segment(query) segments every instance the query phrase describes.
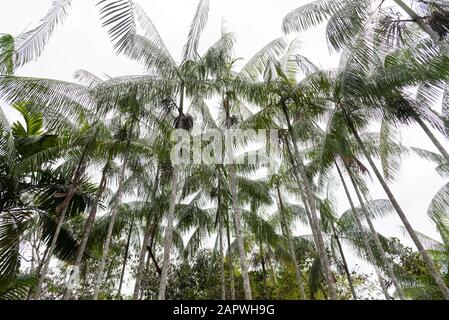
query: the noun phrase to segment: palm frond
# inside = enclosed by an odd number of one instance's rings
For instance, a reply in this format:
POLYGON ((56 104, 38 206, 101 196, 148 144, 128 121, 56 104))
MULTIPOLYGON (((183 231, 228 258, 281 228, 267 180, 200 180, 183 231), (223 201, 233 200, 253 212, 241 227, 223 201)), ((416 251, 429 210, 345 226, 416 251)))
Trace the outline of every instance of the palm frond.
POLYGON ((364 27, 371 14, 370 7, 370 1, 364 0, 360 1, 349 1, 331 16, 326 27, 326 36, 330 47, 338 51, 351 44, 355 36, 364 30, 364 27))
POLYGON ((29 293, 30 289, 32 289, 36 286, 38 282, 38 278, 34 275, 29 275, 23 274, 12 280, 8 280, 0 278, 0 300, 26 300, 29 293))
POLYGON ((436 225, 439 232, 445 244, 449 244, 449 183, 443 186, 437 193, 432 200, 427 213, 432 220, 436 225))
POLYGON ((62 23, 67 16, 72 2, 72 0, 54 0, 51 7, 46 16, 42 19, 37 27, 16 37, 14 60, 15 66, 18 67, 22 66, 27 63, 38 58, 42 53, 45 46, 46 46, 57 26, 62 23))
POLYGON ((95 109, 96 103, 89 91, 87 87, 67 82, 55 80, 10 76, 6 77, 0 76, 0 93, 5 101, 11 104, 18 102, 24 101, 35 105, 39 105, 44 116, 54 118, 61 114, 69 118, 77 120, 89 116, 89 112, 95 109))
POLYGON ((156 72, 156 74, 167 77, 171 77, 176 76, 176 64, 169 54, 168 51, 162 50, 153 42, 145 37, 138 35, 134 35, 131 41, 124 47, 123 52, 126 55, 130 58, 144 64, 149 73, 156 72))
POLYGON ((442 116, 444 117, 446 124, 446 131, 445 129, 446 136, 449 136, 449 82, 447 82, 444 89, 443 93, 442 108, 442 116))
POLYGON ((209 11, 209 0, 200 0, 193 20, 189 31, 188 40, 184 47, 183 57, 184 61, 192 60, 196 60, 198 56, 198 49, 200 37, 206 25, 208 19, 209 11))
POLYGON ((120 54, 133 38, 136 33, 136 25, 134 13, 134 2, 130 0, 102 0, 97 3, 97 6, 101 6, 100 11, 101 18, 104 27, 108 27, 108 32, 111 39, 114 43, 114 47, 120 54))
POLYGON ((149 17, 141 7, 137 5, 134 5, 134 10, 137 20, 142 28, 144 32, 145 37, 155 46, 166 56, 172 61, 174 61, 169 52, 162 38, 157 30, 155 26, 149 17))
POLYGON ((95 75, 88 71, 80 69, 81 70, 77 70, 74 74, 74 78, 81 83, 89 87, 89 88, 94 87, 99 84, 103 82, 103 80, 99 77, 95 75))
POLYGON ((12 75, 14 71, 15 66, 14 65, 14 55, 15 39, 10 35, 4 35, 0 34, 0 75, 12 75))
POLYGON ((253 80, 258 80, 256 79, 265 72, 268 66, 271 62, 276 61, 278 57, 282 56, 287 48, 287 44, 284 38, 279 38, 272 41, 264 47, 250 59, 240 71, 239 76, 244 78, 246 77, 253 80))
POLYGON ((289 34, 287 33, 305 31, 324 22, 340 10, 350 1, 346 0, 316 0, 292 11, 284 18, 282 25, 283 32, 289 34))

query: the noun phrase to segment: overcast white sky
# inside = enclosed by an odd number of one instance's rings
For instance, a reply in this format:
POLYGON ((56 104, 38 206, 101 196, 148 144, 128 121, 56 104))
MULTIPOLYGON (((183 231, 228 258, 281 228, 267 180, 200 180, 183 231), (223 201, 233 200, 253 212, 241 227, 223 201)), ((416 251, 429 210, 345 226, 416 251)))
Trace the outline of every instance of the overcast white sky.
MULTIPOLYGON (((45 51, 38 61, 29 64, 17 71, 18 75, 49 78, 71 81, 73 73, 78 69, 85 69, 99 75, 103 73, 113 76, 136 74, 141 74, 142 68, 124 57, 116 56, 109 41, 105 29, 101 28, 98 16, 98 11, 93 0, 74 0, 69 17, 63 25, 58 28, 45 51)), ((235 31, 237 35, 235 57, 249 58, 268 42, 282 35, 281 30, 281 19, 291 10, 310 1, 306 0, 211 0, 211 9, 207 28, 202 38, 200 50, 207 48, 220 37, 222 17, 226 19, 229 30, 235 31)), ((432 236, 437 237, 435 229, 426 215, 426 211, 432 197, 446 182, 435 173, 434 166, 425 161, 412 157, 404 159, 401 178, 392 188, 413 226, 418 230, 432 236)), ((136 0, 152 19, 175 59, 180 57, 192 17, 198 0, 136 0)), ((46 13, 51 4, 52 0, 1 0, 0 13, 0 33, 18 34, 37 23, 46 13)), ((338 57, 331 57, 324 36, 324 28, 317 28, 299 36, 303 43, 303 54, 323 68, 337 67, 338 57)), ((429 140, 421 133, 419 128, 414 126, 402 131, 403 143, 408 146, 412 145, 434 150, 429 140)), ((387 235, 402 237, 402 233, 398 228, 400 221, 394 215, 376 223, 378 230, 387 235)), ((372 198, 386 198, 378 183, 373 183, 372 188, 372 198)), ((1 105, 10 119, 15 119, 14 113, 2 103, 1 105)), ((349 206, 342 193, 339 202, 341 209, 349 206)), ((449 150, 449 144, 438 136, 449 150)))

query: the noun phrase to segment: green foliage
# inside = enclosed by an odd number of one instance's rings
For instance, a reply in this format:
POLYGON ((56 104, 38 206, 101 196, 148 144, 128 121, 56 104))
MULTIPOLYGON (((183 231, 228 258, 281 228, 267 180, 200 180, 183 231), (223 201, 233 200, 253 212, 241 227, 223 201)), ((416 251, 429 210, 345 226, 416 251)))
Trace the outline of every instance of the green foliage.
MULTIPOLYGON (((28 299, 43 281, 42 299, 61 299, 67 291, 67 277, 75 263, 81 273, 72 298, 89 299, 99 291, 98 300, 130 299, 130 288, 136 279, 142 283, 138 299, 156 299, 164 261, 170 253, 166 298, 177 300, 221 299, 224 288, 227 298, 245 299, 243 283, 248 272, 253 299, 300 299, 304 293, 306 299, 331 299, 333 281, 338 299, 377 299, 378 283, 372 284, 372 276, 359 271, 344 258, 349 254, 380 269, 384 278, 393 278, 386 262, 390 261, 408 299, 444 299, 429 263, 413 250, 372 230, 371 220, 383 218, 398 209, 394 196, 387 192, 390 200, 370 199, 371 162, 378 160, 382 169, 375 176, 385 185, 398 179, 403 158, 409 150, 399 142, 402 127, 417 122, 437 148, 439 153, 412 147, 413 153, 435 164, 437 173, 446 178, 449 172, 449 159, 440 138, 447 139, 449 106, 449 58, 445 47, 449 34, 448 6, 440 1, 423 2, 417 12, 423 19, 405 19, 395 7, 387 8, 384 1, 316 0, 290 12, 281 25, 285 33, 303 32, 326 22, 326 36, 330 49, 342 55, 336 70, 322 70, 302 54, 299 40, 275 39, 261 48, 239 71, 233 54, 236 36, 223 25, 219 39, 201 54, 200 41, 209 17, 209 0, 199 0, 179 63, 173 58, 149 16, 132 0, 97 0, 101 20, 117 52, 144 65, 145 74, 103 79, 83 69, 73 75, 80 84, 56 80, 14 76, 14 70, 39 57, 53 34, 68 15, 72 0, 57 0, 37 26, 17 36, 0 34, 0 97, 21 115, 20 120, 10 124, 4 112, 0 110, 0 300, 28 299), (277 167, 268 169, 266 164, 213 165, 197 164, 174 167, 169 156, 174 142, 169 139, 174 128, 185 128, 197 137, 209 129, 279 129, 277 167), (357 203, 342 213, 337 212, 339 184, 336 173, 358 191, 357 203), (169 213, 174 215, 173 235, 166 232, 169 213), (218 116, 214 116, 209 102, 218 100, 218 116), (249 271, 240 269, 244 258, 250 265, 249 271), (42 272, 45 262, 52 262, 48 273, 42 272), (179 171, 178 181, 172 180, 179 171)), ((427 212, 442 241, 408 229, 422 244, 445 282, 449 285, 449 184, 444 184, 429 204, 427 212)), ((233 146, 236 151, 252 157, 251 147, 262 140, 248 132, 233 146)), ((261 148, 270 149, 271 142, 261 148)))

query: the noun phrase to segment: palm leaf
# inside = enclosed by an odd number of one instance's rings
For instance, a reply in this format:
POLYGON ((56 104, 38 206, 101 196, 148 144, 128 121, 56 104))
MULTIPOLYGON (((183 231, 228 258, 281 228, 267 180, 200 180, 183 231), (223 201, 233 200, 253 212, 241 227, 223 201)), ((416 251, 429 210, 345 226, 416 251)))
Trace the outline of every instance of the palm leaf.
POLYGON ((282 25, 283 33, 289 33, 303 31, 316 26, 324 22, 335 14, 345 6, 350 1, 346 0, 317 0, 291 11, 284 19, 282 25))
POLYGON ((264 47, 250 59, 240 71, 239 76, 244 78, 246 77, 250 79, 255 80, 264 73, 271 62, 276 61, 278 57, 282 56, 287 48, 287 44, 284 38, 279 38, 272 41, 264 47))
POLYGON ((183 57, 184 61, 192 60, 196 60, 198 56, 198 49, 200 37, 206 25, 208 19, 209 11, 209 0, 200 0, 193 20, 189 31, 188 40, 184 48, 183 57))
POLYGON ((85 70, 79 69, 81 70, 77 70, 74 74, 74 77, 76 80, 90 88, 95 86, 103 82, 103 80, 90 72, 85 70))
POLYGON ((38 282, 38 278, 34 275, 20 275, 12 281, 0 278, 0 300, 26 300, 30 290, 36 286, 38 282))
POLYGON ((356 35, 364 30, 365 24, 371 13, 370 8, 370 1, 363 0, 361 1, 350 1, 332 15, 328 22, 326 29, 326 36, 330 47, 338 51, 351 44, 356 35))
POLYGON ((15 47, 14 62, 16 67, 21 66, 29 62, 38 58, 42 53, 44 48, 50 39, 56 27, 64 21, 67 16, 72 0, 54 0, 51 7, 46 16, 42 19, 37 27, 17 37, 15 47))
POLYGON ((14 71, 14 55, 15 39, 10 35, 0 35, 0 75, 12 75, 14 71))
POLYGON ((152 21, 140 6, 134 5, 134 10, 137 20, 142 28, 144 32, 145 37, 155 46, 159 49, 159 51, 169 58, 175 66, 174 60, 171 56, 169 51, 166 46, 163 40, 152 21))
POLYGON ((134 12, 134 3, 130 0, 103 0, 98 2, 97 6, 101 6, 100 12, 101 18, 104 27, 109 27, 108 32, 112 42, 114 42, 114 47, 120 54, 133 38, 136 33, 136 26, 134 12))
POLYGON ((449 244, 449 183, 443 186, 437 193, 432 200, 427 213, 432 220, 436 225, 439 232, 445 244, 449 244))

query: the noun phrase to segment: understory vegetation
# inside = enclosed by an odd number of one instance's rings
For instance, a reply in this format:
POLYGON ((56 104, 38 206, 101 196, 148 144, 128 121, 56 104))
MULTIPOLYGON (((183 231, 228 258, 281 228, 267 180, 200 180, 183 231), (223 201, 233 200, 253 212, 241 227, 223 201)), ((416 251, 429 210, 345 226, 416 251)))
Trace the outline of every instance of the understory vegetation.
POLYGON ((201 36, 207 25, 210 1, 199 0, 180 58, 172 56, 148 14, 134 0, 94 0, 102 23, 118 54, 143 64, 142 74, 111 78, 77 70, 73 82, 17 76, 15 71, 39 58, 58 26, 71 14, 72 0, 56 0, 37 26, 18 35, 0 34, 0 99, 21 116, 19 121, 8 121, 7 109, 0 109, 0 300, 138 299, 143 300, 186 299, 250 299, 346 300, 369 299, 449 299, 449 3, 443 0, 315 0, 292 11, 279 23, 286 37, 275 39, 243 62, 234 53, 236 35, 223 25, 221 37, 205 51, 199 52, 201 36), (446 182, 420 215, 432 221, 440 241, 419 232, 391 188, 401 172, 401 160, 424 158, 446 182), (234 129, 246 133, 230 144, 234 156, 270 153, 270 161, 235 163, 173 162, 174 141, 171 137, 175 129, 182 129, 197 138, 211 130, 224 134, 234 129), (319 67, 302 54, 298 35, 324 23, 329 50, 340 55, 339 67, 327 70, 319 67), (399 218, 412 249, 396 238, 387 237, 376 229, 376 221, 391 215, 399 218), (403 146, 399 135, 410 125, 416 125, 429 142, 429 149, 403 146), (371 196, 373 180, 381 187, 385 196, 380 199, 371 196), (253 134, 257 129, 277 133, 275 138, 253 134))

